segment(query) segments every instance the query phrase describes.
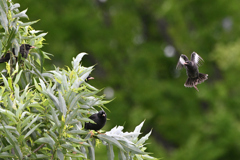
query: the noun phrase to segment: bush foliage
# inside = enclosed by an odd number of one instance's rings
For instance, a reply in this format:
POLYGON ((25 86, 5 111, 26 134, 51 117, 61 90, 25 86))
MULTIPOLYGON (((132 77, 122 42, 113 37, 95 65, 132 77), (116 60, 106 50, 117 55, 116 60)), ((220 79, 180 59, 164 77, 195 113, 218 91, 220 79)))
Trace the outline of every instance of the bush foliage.
POLYGON ((5 0, 0 0, 0 20, 1 24, 0 29, 1 33, 0 46, 0 56, 4 56, 8 52, 12 56, 4 69, 1 73, 0 100, 0 159, 7 159, 88 159, 95 160, 95 146, 102 142, 106 147, 109 160, 115 159, 115 152, 118 152, 118 159, 124 160, 131 159, 143 160, 144 159, 156 159, 145 152, 145 142, 152 132, 140 138, 139 137, 143 122, 135 128, 134 132, 123 132, 123 126, 115 127, 104 134, 94 132, 93 137, 89 131, 83 129, 85 122, 93 122, 87 117, 101 109, 109 110, 103 105, 109 102, 104 99, 104 95, 98 95, 100 90, 88 84, 85 80, 90 74, 94 66, 88 67, 81 66, 81 60, 86 53, 80 53, 72 61, 72 66, 64 68, 57 68, 49 71, 45 70, 44 65, 45 59, 49 59, 50 54, 41 50, 46 33, 33 29, 31 25, 38 21, 23 22, 19 19, 28 18, 26 11, 19 11, 20 4, 5 0), (21 58, 21 54, 18 54, 19 46, 25 43, 33 45, 37 48, 33 49, 27 58, 21 58), (16 55, 11 52, 14 47, 16 55))

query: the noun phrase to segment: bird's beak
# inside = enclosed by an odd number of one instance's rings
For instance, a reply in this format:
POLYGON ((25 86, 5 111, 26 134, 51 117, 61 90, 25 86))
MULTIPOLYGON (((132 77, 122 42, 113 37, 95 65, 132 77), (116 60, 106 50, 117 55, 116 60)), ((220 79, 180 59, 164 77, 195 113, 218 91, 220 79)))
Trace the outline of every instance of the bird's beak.
POLYGON ((89 77, 88 80, 93 79, 95 78, 93 77, 89 77))
POLYGON ((35 46, 31 46, 30 48, 33 49, 31 48, 35 48, 35 46))
POLYGON ((105 114, 101 115, 105 117, 105 114))
POLYGON ((185 66, 187 63, 184 63, 185 66))

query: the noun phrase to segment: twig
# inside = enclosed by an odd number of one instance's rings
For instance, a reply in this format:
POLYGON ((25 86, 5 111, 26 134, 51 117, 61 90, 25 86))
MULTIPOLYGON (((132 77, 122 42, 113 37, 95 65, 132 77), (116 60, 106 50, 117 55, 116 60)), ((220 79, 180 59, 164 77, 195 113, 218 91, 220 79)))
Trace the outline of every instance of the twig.
MULTIPOLYGON (((45 144, 46 143, 42 144, 37 148, 32 152, 34 153, 38 151, 38 150, 42 148, 45 144)), ((31 155, 32 154, 28 154, 27 157, 30 157, 31 155)))

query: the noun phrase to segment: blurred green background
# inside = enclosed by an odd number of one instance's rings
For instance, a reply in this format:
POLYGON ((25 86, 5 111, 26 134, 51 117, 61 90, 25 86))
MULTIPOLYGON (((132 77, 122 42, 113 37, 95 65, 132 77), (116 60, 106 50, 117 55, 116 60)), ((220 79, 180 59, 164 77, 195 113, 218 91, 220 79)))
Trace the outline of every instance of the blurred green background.
MULTIPOLYGON (((83 65, 87 66, 96 65, 92 75, 96 78, 89 83, 98 88, 104 88, 103 92, 110 99, 115 98, 112 102, 106 105, 112 112, 107 112, 109 120, 104 129, 109 130, 116 125, 125 125, 125 131, 133 131, 135 126, 145 119, 144 134, 154 129, 148 147, 148 152, 152 152, 154 157, 172 160, 240 160, 240 99, 239 95, 240 85, 239 81, 240 53, 240 18, 239 1, 235 0, 228 1, 224 0, 209 1, 205 0, 123 0, 77 0, 73 1, 59 0, 23 0, 15 0, 21 4, 21 10, 28 8, 28 15, 31 21, 41 19, 38 23, 32 26, 37 30, 48 32, 43 50, 53 54, 52 61, 48 63, 46 68, 53 68, 53 64, 60 67, 69 66, 72 58, 81 52, 86 52, 90 55, 85 56, 83 65), (209 79, 198 86, 199 92, 192 88, 187 88, 183 86, 187 78, 185 70, 177 71, 175 69, 180 54, 185 54, 189 57, 194 50, 206 61, 200 68, 200 72, 209 74, 209 79)), ((101 154, 106 155, 106 151, 102 151, 100 146, 98 160, 101 154)))

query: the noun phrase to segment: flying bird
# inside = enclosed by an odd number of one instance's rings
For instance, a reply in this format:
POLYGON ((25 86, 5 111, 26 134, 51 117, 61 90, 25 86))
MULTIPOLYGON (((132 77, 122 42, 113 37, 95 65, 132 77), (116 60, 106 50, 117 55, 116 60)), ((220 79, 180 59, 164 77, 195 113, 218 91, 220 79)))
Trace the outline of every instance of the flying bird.
POLYGON ((200 63, 204 61, 203 60, 196 52, 193 52, 191 55, 191 60, 189 60, 187 56, 183 54, 182 53, 177 64, 176 68, 178 69, 182 69, 183 65, 186 69, 186 72, 188 77, 184 85, 186 87, 194 87, 198 92, 197 84, 199 84, 203 82, 208 79, 208 74, 199 73, 198 67, 202 64, 200 63))
POLYGON ((93 120, 95 123, 96 124, 92 123, 88 122, 89 123, 85 123, 85 129, 93 130, 97 131, 104 127, 104 126, 106 122, 107 114, 102 110, 100 111, 99 112, 94 114, 89 117, 89 119, 93 120))
MULTIPOLYGON (((27 58, 28 54, 29 54, 29 50, 33 48, 35 48, 35 47, 28 44, 22 44, 20 47, 19 52, 21 53, 22 57, 27 58)), ((1 57, 0 59, 0 63, 8 62, 10 59, 10 53, 8 53, 10 52, 6 53, 6 55, 1 57)), ((12 51, 15 56, 15 50, 13 47, 12 51)))

